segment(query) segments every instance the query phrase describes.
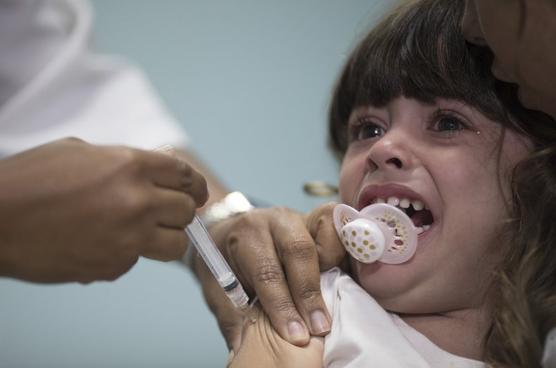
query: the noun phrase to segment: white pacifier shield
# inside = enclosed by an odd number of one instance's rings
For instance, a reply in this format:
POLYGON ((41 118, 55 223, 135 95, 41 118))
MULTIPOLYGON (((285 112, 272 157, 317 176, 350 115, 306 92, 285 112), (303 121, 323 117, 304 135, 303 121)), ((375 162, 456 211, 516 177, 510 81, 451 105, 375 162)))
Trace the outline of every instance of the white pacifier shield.
POLYGON ((373 204, 361 210, 360 216, 378 221, 383 229, 387 227, 388 234, 392 235, 392 241, 386 243, 386 250, 380 261, 384 263, 393 264, 399 264, 408 261, 414 254, 416 250, 418 241, 418 235, 411 219, 401 210, 393 206, 386 204, 373 204))
POLYGON ((344 246, 351 256, 361 262, 366 263, 374 262, 382 257, 385 250, 385 246, 386 240, 383 233, 377 224, 365 218, 358 218, 348 223, 341 229, 344 246))
POLYGON ((416 230, 411 220, 404 212, 397 208, 386 204, 373 204, 359 212, 351 207, 343 204, 338 204, 333 210, 333 218, 336 231, 344 246, 353 258, 364 263, 371 263, 377 261, 389 264, 398 264, 406 262, 414 255, 417 245, 417 235, 416 230))

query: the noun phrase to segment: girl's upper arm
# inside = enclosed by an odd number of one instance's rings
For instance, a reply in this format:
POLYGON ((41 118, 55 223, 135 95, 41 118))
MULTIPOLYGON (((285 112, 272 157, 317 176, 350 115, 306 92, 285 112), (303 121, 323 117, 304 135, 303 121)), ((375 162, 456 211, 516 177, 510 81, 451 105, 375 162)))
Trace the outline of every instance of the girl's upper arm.
POLYGON ((278 368, 322 368, 323 344, 323 339, 319 337, 311 337, 309 344, 303 347, 292 345, 281 337, 272 326, 268 318, 259 308, 252 312, 256 322, 246 321, 242 333, 242 339, 241 346, 227 367, 232 368, 249 368, 254 367, 269 368, 273 367, 278 368))

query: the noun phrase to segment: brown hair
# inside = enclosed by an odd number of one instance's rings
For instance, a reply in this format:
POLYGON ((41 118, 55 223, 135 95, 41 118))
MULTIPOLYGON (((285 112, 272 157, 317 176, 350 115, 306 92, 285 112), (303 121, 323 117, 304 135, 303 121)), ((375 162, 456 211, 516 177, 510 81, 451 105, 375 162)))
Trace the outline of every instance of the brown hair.
POLYGON ((486 48, 465 43, 460 27, 464 6, 464 0, 414 0, 405 3, 394 11, 368 33, 351 54, 342 71, 333 94, 329 115, 329 136, 331 147, 339 157, 343 156, 348 146, 347 123, 351 112, 358 107, 368 105, 382 107, 396 97, 403 96, 428 103, 439 97, 459 100, 475 108, 490 119, 529 137, 534 144, 534 151, 527 159, 516 166, 512 176, 512 218, 508 227, 512 233, 507 255, 495 276, 496 303, 492 326, 485 343, 485 361, 495 367, 539 367, 543 343, 549 330, 556 325, 556 225, 553 225, 556 218, 556 122, 545 113, 524 109, 517 97, 517 86, 495 80, 490 70, 493 54, 486 48))

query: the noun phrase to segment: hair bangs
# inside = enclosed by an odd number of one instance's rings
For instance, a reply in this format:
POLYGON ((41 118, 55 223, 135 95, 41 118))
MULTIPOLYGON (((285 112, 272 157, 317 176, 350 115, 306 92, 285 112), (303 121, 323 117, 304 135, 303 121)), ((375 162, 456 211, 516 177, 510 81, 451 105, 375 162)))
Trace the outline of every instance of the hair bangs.
POLYGON ((430 6, 414 6, 415 1, 404 4, 374 28, 353 52, 340 77, 333 98, 330 111, 331 127, 330 133, 333 148, 341 152, 345 151, 347 142, 345 128, 351 112, 357 107, 370 105, 381 108, 392 100, 401 96, 413 98, 425 103, 432 103, 438 98, 456 99, 475 107, 487 116, 505 121, 506 116, 496 95, 494 85, 495 81, 489 69, 493 56, 487 49, 466 44, 460 29, 460 21, 464 5, 463 1, 453 0, 459 4, 451 7, 435 5, 445 0, 426 1, 430 6))

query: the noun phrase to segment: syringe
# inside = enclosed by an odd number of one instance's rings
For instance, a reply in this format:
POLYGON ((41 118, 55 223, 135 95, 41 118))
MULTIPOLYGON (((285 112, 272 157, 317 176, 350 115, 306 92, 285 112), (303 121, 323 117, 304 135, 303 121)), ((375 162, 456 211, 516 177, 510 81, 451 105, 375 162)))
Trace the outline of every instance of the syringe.
POLYGON ((197 251, 201 256, 219 284, 223 289, 235 307, 244 311, 248 309, 249 305, 249 298, 242 286, 215 244, 204 225, 198 216, 195 216, 192 222, 185 229, 186 232, 197 251))

